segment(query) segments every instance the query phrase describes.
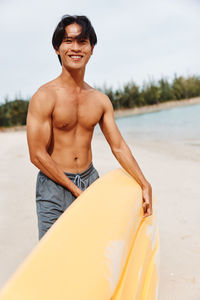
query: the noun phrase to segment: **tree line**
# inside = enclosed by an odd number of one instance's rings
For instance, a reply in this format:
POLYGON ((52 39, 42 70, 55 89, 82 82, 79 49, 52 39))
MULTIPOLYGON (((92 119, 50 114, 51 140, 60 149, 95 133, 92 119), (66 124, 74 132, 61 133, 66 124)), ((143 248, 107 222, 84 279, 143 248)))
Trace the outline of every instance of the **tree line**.
POLYGON ((200 76, 190 76, 186 78, 182 76, 175 76, 171 83, 165 78, 161 78, 161 79, 157 81, 153 80, 149 80, 148 82, 144 82, 141 87, 132 81, 127 83, 120 89, 115 90, 111 87, 104 86, 103 88, 98 89, 108 95, 112 103, 115 110, 127 108, 132 108, 161 103, 163 102, 177 100, 187 99, 195 97, 200 96, 200 76))
MULTIPOLYGON (((196 97, 200 95, 200 76, 195 75, 186 77, 173 75, 174 77, 171 83, 166 78, 162 78, 158 81, 152 80, 143 83, 141 87, 137 85, 133 80, 125 84, 122 88, 114 89, 105 85, 101 88, 97 87, 96 88, 106 94, 110 99, 115 110, 127 108, 132 108, 161 103, 167 101, 178 100, 196 97)), ((19 125, 25 125, 29 102, 29 100, 20 99, 16 99, 12 100, 5 99, 4 103, 0 104, 0 127, 7 127, 19 125)))
POLYGON ((29 101, 30 100, 17 99, 10 101, 7 99, 5 99, 5 103, 1 104, 0 107, 0 127, 8 127, 20 125, 26 125, 26 118, 28 109, 29 101))

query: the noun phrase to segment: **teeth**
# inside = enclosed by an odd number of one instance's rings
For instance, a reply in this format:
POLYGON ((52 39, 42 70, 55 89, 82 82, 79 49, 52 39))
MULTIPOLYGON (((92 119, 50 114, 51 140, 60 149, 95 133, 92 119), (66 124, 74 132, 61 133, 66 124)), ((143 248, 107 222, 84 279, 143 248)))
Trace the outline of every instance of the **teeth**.
POLYGON ((72 58, 81 58, 83 56, 79 56, 71 55, 72 58))

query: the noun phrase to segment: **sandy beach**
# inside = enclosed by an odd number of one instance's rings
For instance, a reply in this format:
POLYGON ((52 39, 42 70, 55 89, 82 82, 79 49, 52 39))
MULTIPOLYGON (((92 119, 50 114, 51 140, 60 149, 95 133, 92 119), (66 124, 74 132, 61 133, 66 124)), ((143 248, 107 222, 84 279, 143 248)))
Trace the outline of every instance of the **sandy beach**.
MULTIPOLYGON (((156 142, 147 142, 134 139, 128 134, 124 137, 143 172, 152 185, 154 193, 158 201, 158 217, 160 237, 160 248, 161 254, 159 300, 200 300, 200 271, 199 267, 200 255, 200 230, 199 211, 200 207, 199 176, 200 148, 198 144, 187 144, 156 142)), ((1 163, 0 184, 0 267, 0 288, 6 281, 38 242, 38 237, 35 198, 35 189, 36 177, 38 170, 29 162, 29 157, 25 130, 13 132, 0 132, 1 145, 0 150, 1 163)), ((120 167, 112 153, 103 135, 96 131, 93 141, 93 162, 101 176, 113 169, 120 167)))

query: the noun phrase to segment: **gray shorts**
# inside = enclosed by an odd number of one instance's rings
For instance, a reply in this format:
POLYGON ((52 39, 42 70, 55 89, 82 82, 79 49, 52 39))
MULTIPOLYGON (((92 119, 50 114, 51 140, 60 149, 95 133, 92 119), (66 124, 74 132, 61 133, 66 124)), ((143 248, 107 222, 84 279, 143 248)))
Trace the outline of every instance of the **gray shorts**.
MULTIPOLYGON (((36 210, 38 219, 39 241, 47 231, 76 198, 68 189, 62 186, 50 179, 50 178, 40 171, 37 176, 36 189, 36 210)), ((96 180, 99 176, 97 171, 94 167, 92 162, 89 167, 84 171, 80 173, 70 173, 64 172, 81 190, 84 190, 96 180)))

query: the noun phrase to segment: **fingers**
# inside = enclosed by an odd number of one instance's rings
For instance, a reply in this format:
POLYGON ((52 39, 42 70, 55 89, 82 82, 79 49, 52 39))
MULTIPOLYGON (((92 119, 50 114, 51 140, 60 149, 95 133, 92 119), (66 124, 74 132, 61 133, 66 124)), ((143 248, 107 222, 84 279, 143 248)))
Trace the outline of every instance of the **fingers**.
POLYGON ((142 206, 143 206, 144 216, 144 217, 148 217, 148 216, 152 215, 152 205, 151 207, 150 203, 144 202, 142 206))
POLYGON ((143 189, 143 205, 142 203, 144 213, 144 217, 147 217, 152 215, 152 190, 150 189, 145 189, 147 188, 143 189))

